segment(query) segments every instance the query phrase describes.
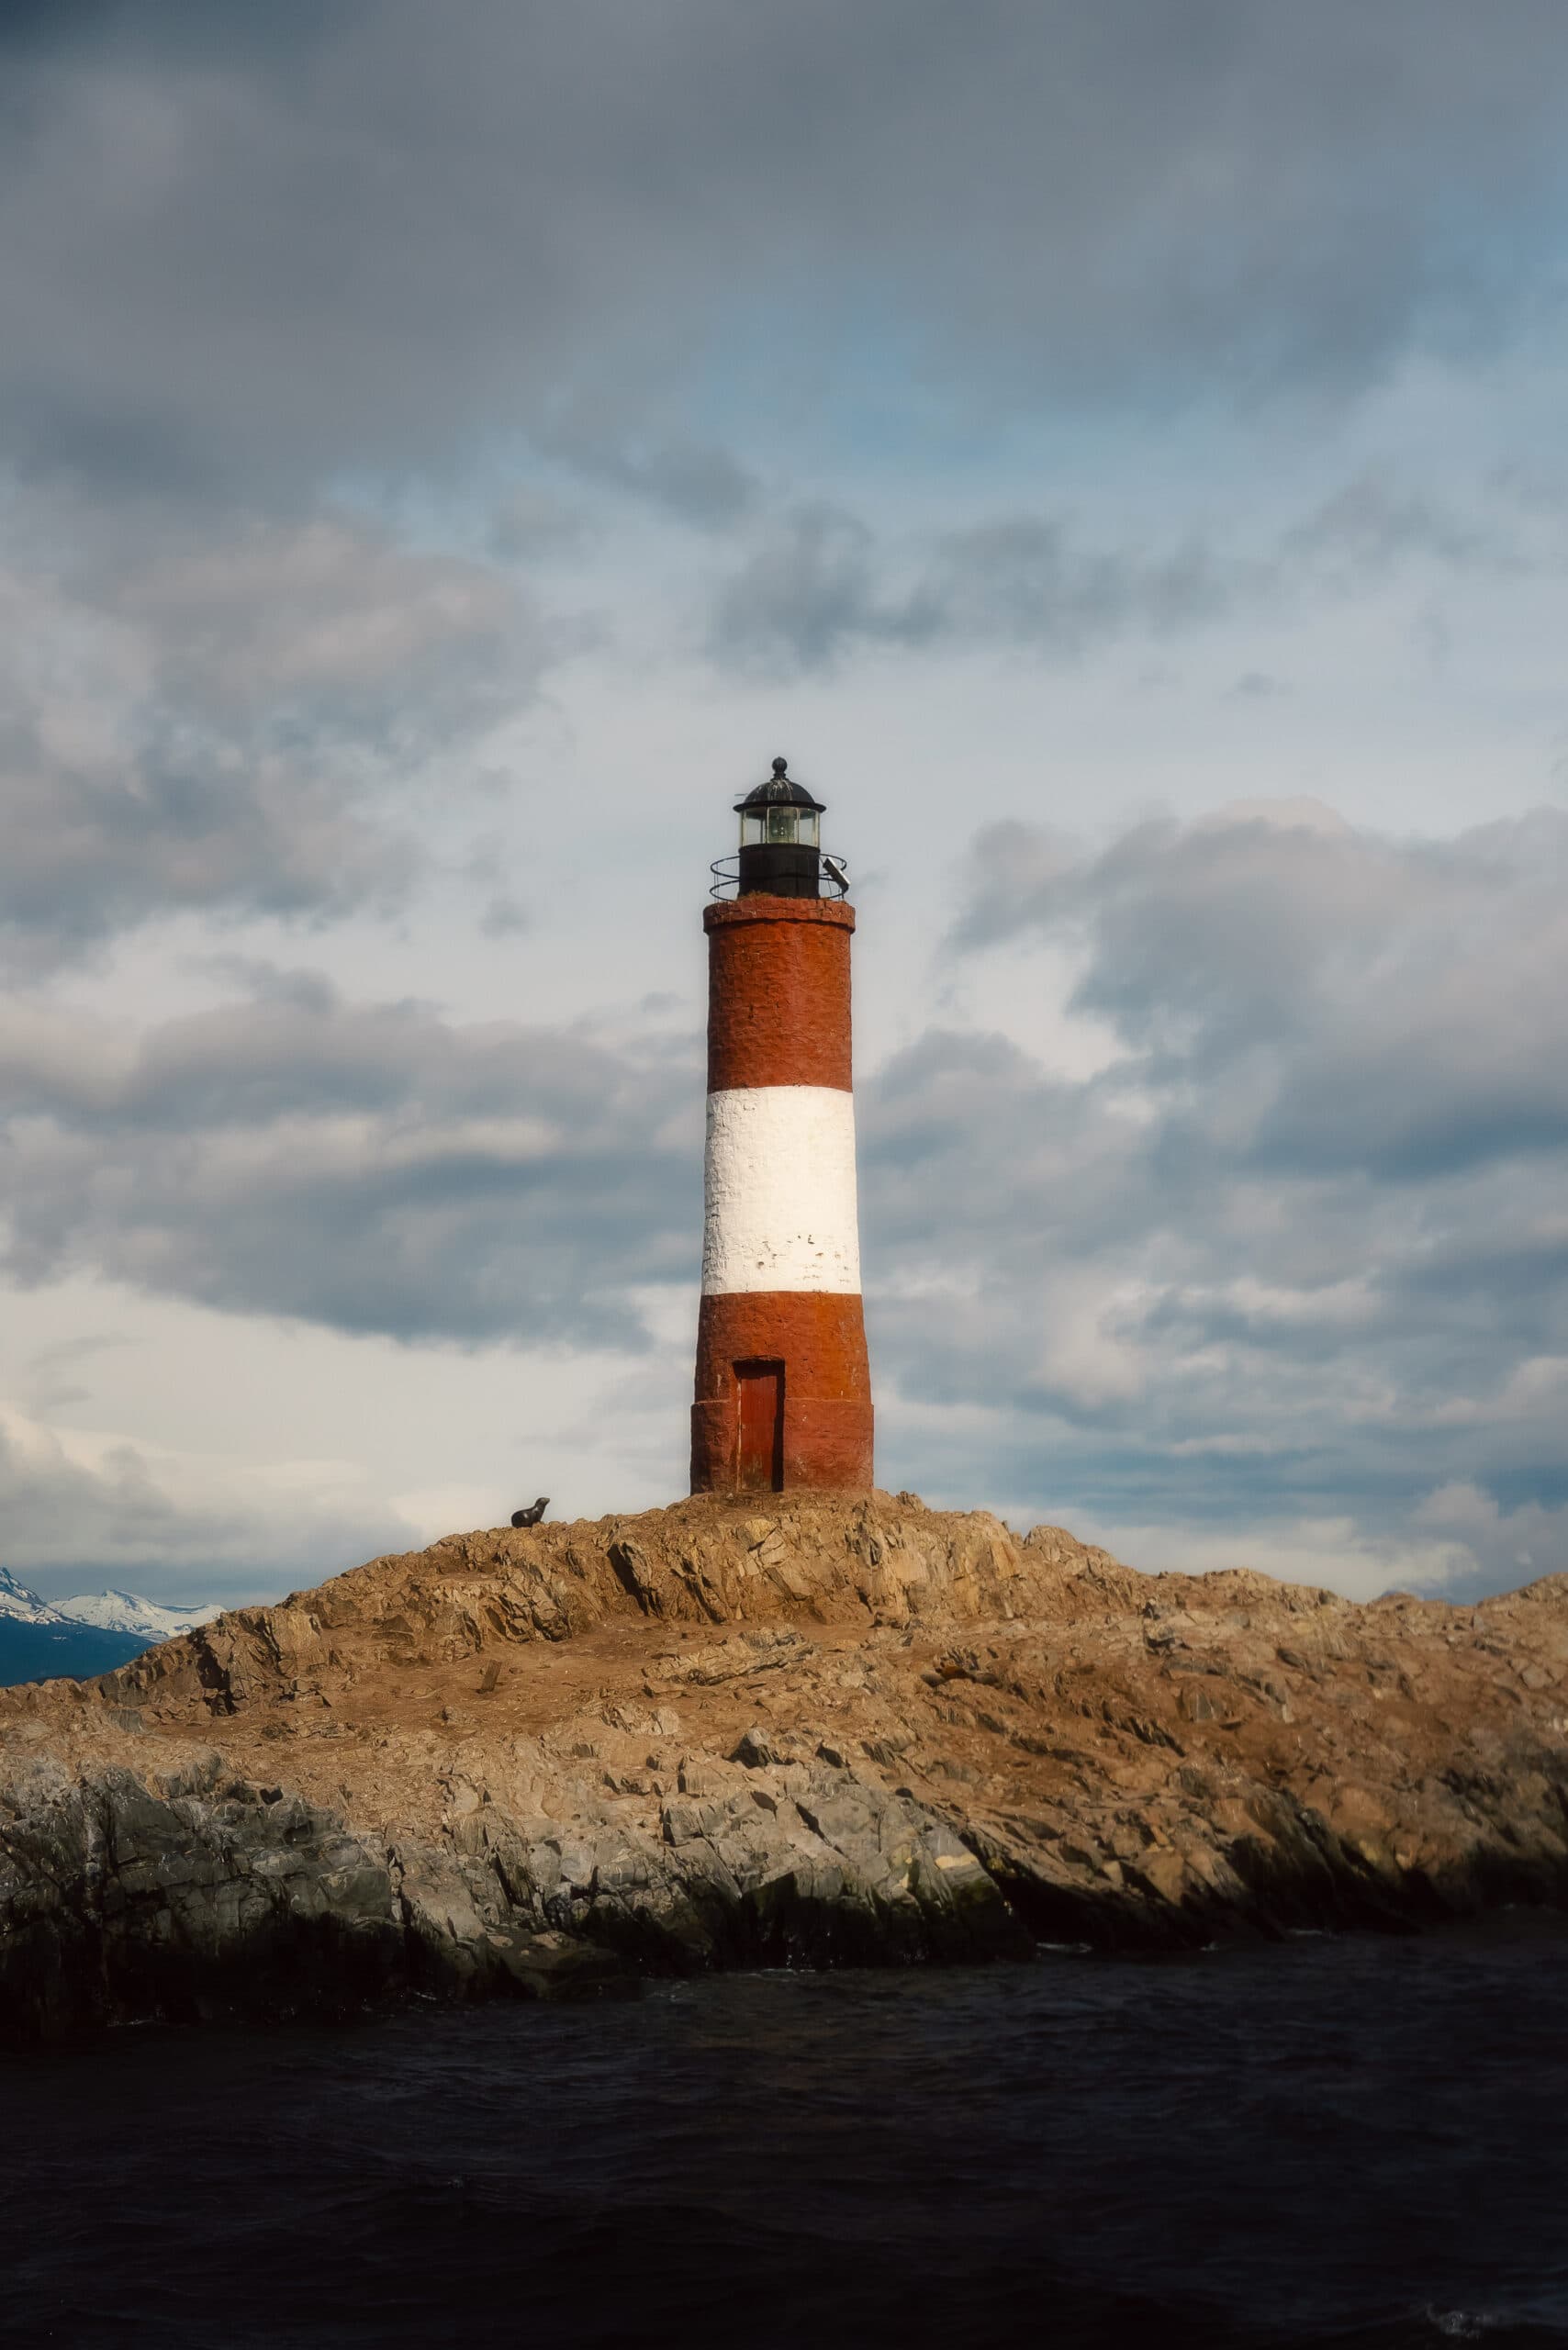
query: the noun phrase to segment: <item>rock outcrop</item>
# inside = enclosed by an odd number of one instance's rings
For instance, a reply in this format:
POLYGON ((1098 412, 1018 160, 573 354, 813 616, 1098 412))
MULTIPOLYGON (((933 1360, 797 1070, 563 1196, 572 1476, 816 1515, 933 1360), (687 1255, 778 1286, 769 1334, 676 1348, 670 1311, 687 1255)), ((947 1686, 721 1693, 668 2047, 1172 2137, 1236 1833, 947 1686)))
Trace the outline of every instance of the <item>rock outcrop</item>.
POLYGON ((1504 1902, 1568 1899, 1568 1576, 1468 1607, 1396 1596, 1365 1606, 1250 1572, 1148 1577, 1048 1527, 1020 1539, 991 1516, 927 1512, 912 1494, 732 1502, 706 1498, 630 1517, 470 1534, 364 1567, 276 1606, 230 1612, 98 1680, 0 1691, 0 2015, 14 2032, 134 2016, 340 2009, 393 1994, 589 1996, 632 1987, 641 1974, 749 1964, 957 1961, 1025 1954, 1038 1939, 1150 1949, 1319 1925, 1407 1926, 1504 1902))

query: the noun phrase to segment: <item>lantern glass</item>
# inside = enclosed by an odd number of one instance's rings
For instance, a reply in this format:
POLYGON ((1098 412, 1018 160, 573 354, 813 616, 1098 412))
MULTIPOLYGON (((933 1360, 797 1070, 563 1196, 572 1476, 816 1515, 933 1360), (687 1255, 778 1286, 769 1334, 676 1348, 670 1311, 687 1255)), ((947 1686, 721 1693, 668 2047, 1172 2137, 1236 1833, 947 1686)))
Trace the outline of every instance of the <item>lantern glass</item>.
POLYGON ((740 811, 740 845, 743 848, 763 845, 798 845, 817 848, 820 838, 820 811, 790 804, 770 803, 740 811))

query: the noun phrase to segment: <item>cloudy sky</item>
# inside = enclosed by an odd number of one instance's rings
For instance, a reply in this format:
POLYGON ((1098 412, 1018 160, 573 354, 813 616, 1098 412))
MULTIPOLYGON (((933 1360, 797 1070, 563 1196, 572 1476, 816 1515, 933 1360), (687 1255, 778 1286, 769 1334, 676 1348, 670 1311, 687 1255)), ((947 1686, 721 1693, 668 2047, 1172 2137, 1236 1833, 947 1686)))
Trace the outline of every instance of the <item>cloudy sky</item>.
POLYGON ((1568 1564, 1568 19, 1559 0, 6 0, 0 6, 0 1561, 47 1594, 112 1581, 172 1598, 265 1595, 550 1493, 559 1515, 654 1503, 681 1491, 700 1233, 702 901, 735 798, 780 750, 829 805, 825 834, 855 873, 863 1237, 883 1481, 942 1502, 1065 1522, 1145 1566, 1257 1563, 1345 1588, 1495 1589, 1568 1564))

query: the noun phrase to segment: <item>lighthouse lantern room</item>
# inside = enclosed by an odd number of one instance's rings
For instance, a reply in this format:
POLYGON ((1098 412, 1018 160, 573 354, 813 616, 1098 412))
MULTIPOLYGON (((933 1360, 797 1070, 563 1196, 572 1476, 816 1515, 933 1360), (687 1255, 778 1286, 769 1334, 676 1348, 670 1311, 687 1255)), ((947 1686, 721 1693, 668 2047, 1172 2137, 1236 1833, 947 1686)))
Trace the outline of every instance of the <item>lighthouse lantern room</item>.
POLYGON ((742 836, 734 876, 720 863, 718 890, 735 889, 706 908, 710 979, 704 1249, 692 1426, 691 1485, 693 1492, 864 1489, 872 1483, 872 1408, 860 1287, 850 1024, 850 944, 856 922, 842 866, 820 851, 821 800, 790 778, 781 757, 767 778, 736 803, 742 836))
POLYGON ((787 760, 775 758, 771 776, 735 803, 741 824, 738 866, 739 892, 743 895, 755 892, 812 899, 820 896, 820 818, 824 805, 787 775, 787 760))

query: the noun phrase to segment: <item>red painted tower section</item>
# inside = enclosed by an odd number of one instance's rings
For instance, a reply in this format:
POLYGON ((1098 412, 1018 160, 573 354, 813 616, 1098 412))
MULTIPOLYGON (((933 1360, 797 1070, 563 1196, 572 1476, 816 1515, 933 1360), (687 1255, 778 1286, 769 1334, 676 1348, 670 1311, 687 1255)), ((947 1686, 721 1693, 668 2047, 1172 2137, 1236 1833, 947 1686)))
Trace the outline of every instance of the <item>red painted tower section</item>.
MULTIPOLYGON (((847 903, 815 895, 816 856, 791 846, 787 860, 754 859, 749 888, 743 848, 741 895, 706 909, 710 962, 708 1147, 703 1273, 692 1418, 691 1489, 694 1493, 869 1488, 873 1478, 873 1413, 859 1276, 851 1062, 850 948, 856 916, 847 903), (770 882, 799 889, 805 870, 810 890, 780 895, 770 882)), ((816 807, 777 763, 774 781, 811 810, 816 807)))

